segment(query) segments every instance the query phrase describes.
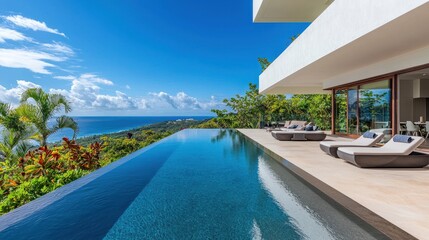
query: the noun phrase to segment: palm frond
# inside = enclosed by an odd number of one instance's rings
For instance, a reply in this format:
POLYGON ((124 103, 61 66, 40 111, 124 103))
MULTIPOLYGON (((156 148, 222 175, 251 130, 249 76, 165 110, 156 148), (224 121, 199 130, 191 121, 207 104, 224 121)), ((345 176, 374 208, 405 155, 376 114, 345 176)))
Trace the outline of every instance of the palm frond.
POLYGON ((63 106, 66 113, 70 112, 71 110, 71 105, 70 103, 63 95, 59 94, 50 94, 49 97, 49 101, 52 106, 52 108, 56 111, 60 110, 61 106, 63 106))
POLYGON ((26 103, 22 103, 16 110, 16 112, 20 115, 22 119, 21 120, 33 123, 34 124, 37 126, 41 121, 41 117, 40 113, 36 107, 34 105, 26 103))
POLYGON ((73 133, 73 138, 75 138, 79 130, 77 122, 75 122, 73 118, 66 116, 65 117, 64 115, 57 118, 56 123, 51 129, 51 134, 61 129, 65 128, 69 128, 73 130, 74 134, 73 133))
POLYGON ((11 111, 11 107, 10 104, 5 103, 1 102, 0 103, 0 116, 3 117, 7 116, 10 111, 11 111))
POLYGON ((44 98, 46 98, 46 93, 40 88, 30 88, 23 92, 21 96, 21 103, 25 102, 29 99, 31 98, 35 101, 37 102, 39 101, 43 101, 44 98))
POLYGON ((21 141, 14 149, 14 151, 17 157, 24 157, 27 153, 29 151, 36 147, 36 144, 35 146, 34 142, 27 140, 23 141, 21 141))

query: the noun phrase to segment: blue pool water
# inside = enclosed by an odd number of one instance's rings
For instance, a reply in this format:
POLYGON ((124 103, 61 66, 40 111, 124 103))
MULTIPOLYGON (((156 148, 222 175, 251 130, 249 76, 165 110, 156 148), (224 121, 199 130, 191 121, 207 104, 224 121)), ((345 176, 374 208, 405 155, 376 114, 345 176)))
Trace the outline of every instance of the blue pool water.
POLYGON ((331 203, 326 201, 243 135, 233 130, 184 130, 118 161, 68 185, 42 197, 0 218, 0 239, 379 239, 384 238, 370 227, 338 209, 331 203))

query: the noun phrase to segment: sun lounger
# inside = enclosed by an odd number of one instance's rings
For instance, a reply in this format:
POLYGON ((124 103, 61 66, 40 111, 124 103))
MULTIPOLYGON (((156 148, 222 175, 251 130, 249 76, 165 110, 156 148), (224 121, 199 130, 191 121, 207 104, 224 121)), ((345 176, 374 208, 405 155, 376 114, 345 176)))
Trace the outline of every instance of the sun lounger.
POLYGON ((290 131, 301 130, 306 126, 307 122, 308 121, 301 121, 294 120, 290 121, 286 121, 284 127, 281 127, 280 130, 285 131, 290 131), (291 126, 295 126, 295 128, 294 129, 290 129, 291 126))
POLYGON ((326 134, 322 131, 300 131, 294 130, 296 131, 272 131, 271 133, 273 137, 280 141, 321 141, 325 139, 326 138, 326 134))
POLYGON ((414 151, 424 142, 424 138, 415 136, 414 137, 401 135, 398 137, 405 137, 410 138, 411 142, 398 142, 394 140, 398 135, 394 137, 382 147, 378 148, 372 147, 339 147, 337 153, 339 157, 359 167, 366 168, 391 168, 395 167, 402 168, 412 168, 423 167, 429 164, 429 155, 428 155, 414 151))
POLYGON ((320 148, 326 153, 337 158, 338 158, 338 156, 337 151, 339 147, 370 147, 374 146, 383 139, 384 135, 379 133, 372 137, 368 137, 363 135, 359 137, 359 138, 353 141, 345 142, 347 141, 322 141, 320 144, 320 148))

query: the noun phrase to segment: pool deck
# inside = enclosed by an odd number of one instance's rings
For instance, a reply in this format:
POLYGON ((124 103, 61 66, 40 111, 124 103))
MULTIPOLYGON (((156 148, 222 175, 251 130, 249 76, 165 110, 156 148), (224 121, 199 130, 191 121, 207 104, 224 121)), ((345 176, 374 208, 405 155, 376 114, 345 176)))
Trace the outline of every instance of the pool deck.
MULTIPOLYGON (((306 181, 318 188, 326 188, 321 191, 338 201, 342 205, 366 221, 380 229, 394 239, 412 239, 412 236, 419 239, 429 239, 429 167, 418 169, 363 169, 347 163, 343 160, 334 158, 321 151, 319 147, 319 142, 287 141, 279 141, 273 138, 270 133, 262 129, 237 129, 242 133, 253 140, 264 148, 284 159, 283 164, 294 172, 309 177, 306 181)), ((326 140, 333 140, 350 141, 350 139, 328 136, 326 140)))

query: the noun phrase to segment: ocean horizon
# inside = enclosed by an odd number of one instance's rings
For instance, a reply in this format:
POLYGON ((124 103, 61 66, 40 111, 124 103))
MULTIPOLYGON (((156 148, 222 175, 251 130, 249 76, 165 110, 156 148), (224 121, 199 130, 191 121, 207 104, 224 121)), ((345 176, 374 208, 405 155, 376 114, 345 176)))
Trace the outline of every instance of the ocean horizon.
MULTIPOLYGON (((124 131, 141 127, 156 123, 167 121, 173 121, 191 119, 198 120, 202 120, 206 119, 213 118, 213 116, 72 116, 74 120, 78 123, 79 127, 79 131, 76 138, 86 137, 96 135, 112 133, 124 131)), ((60 141, 64 137, 72 138, 74 132, 70 129, 61 129, 61 130, 52 135, 48 138, 48 142, 55 142, 60 141)), ((55 121, 55 117, 54 119, 51 121, 55 121)))

